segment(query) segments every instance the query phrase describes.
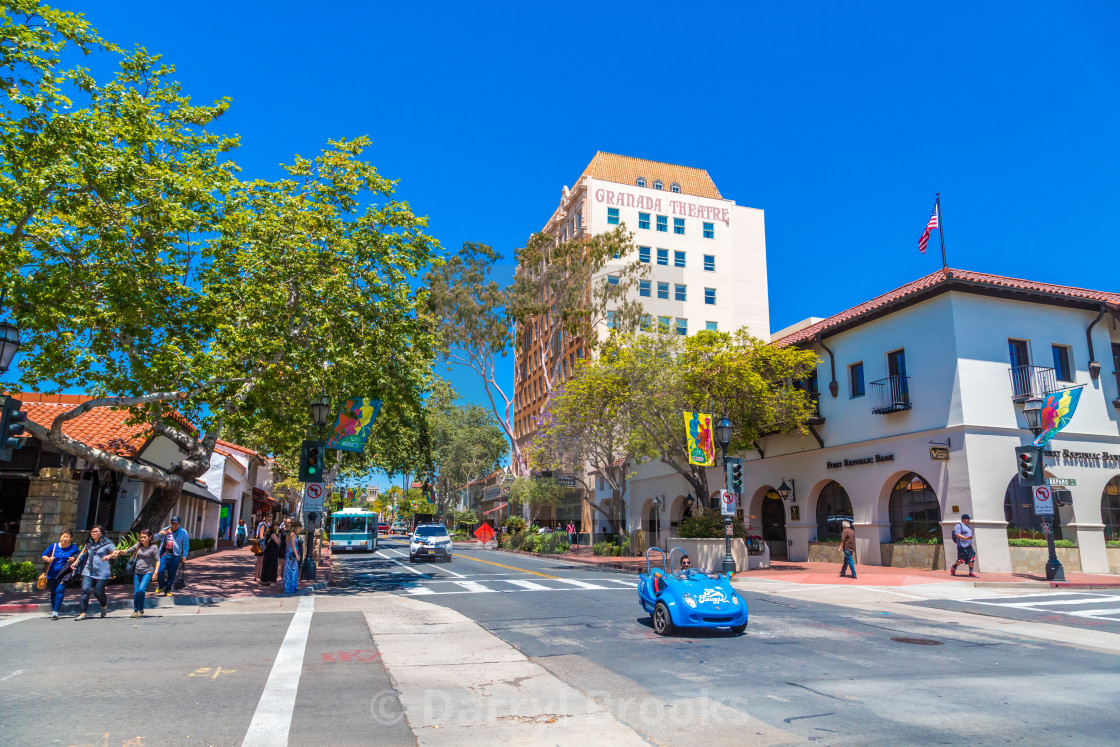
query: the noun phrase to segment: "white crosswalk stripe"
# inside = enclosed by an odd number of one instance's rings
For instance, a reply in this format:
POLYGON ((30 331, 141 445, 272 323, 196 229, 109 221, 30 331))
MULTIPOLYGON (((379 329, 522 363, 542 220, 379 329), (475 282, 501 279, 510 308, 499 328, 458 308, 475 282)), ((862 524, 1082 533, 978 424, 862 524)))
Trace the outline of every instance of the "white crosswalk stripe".
POLYGON ((1120 600, 1120 595, 1108 593, 1071 591, 1046 594, 1032 594, 1016 595, 1001 601, 990 597, 958 600, 967 603, 1012 609, 1042 612, 1049 612, 1074 617, 1120 622, 1120 608, 1115 606, 1120 600))
POLYGON ((548 591, 553 590, 552 588, 532 581, 516 580, 508 580, 507 583, 513 584, 522 588, 533 591, 548 591))
POLYGON ((603 586, 573 579, 556 579, 557 582, 568 584, 581 589, 602 589, 609 588, 603 586))
POLYGON ((478 582, 472 581, 454 581, 453 583, 465 589, 469 592, 478 593, 493 593, 497 591, 478 582))
POLYGON ((402 590, 408 594, 414 596, 457 594, 541 592, 590 591, 630 591, 635 588, 636 580, 624 579, 594 579, 598 582, 611 582, 610 585, 574 579, 561 579, 543 578, 531 581, 520 579, 488 579, 484 582, 465 580, 435 578, 421 581, 416 585, 402 590))

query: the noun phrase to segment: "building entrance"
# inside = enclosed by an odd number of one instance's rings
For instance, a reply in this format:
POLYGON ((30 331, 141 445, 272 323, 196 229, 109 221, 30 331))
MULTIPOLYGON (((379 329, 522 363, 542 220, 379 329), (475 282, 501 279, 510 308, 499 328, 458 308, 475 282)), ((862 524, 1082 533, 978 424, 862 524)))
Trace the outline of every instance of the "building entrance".
POLYGON ((783 503, 777 492, 771 490, 764 497, 761 510, 761 517, 763 537, 770 549, 771 559, 787 559, 787 543, 785 521, 785 511, 783 503))

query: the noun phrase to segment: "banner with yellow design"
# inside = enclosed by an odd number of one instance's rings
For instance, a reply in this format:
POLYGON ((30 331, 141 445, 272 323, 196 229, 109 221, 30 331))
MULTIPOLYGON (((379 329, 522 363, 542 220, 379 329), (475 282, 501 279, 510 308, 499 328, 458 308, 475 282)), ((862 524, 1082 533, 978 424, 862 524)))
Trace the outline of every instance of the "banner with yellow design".
POLYGON ((687 446, 690 464, 705 466, 713 466, 715 462, 715 455, 712 425, 712 414, 706 413, 683 411, 686 430, 687 446))

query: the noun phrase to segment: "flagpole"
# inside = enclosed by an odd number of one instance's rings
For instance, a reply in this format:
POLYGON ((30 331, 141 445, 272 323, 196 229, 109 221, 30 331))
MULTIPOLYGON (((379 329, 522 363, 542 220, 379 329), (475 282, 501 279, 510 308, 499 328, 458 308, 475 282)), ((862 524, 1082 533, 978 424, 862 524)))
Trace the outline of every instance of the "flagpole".
POLYGON ((940 205, 940 193, 938 192, 936 197, 936 201, 938 214, 938 226, 943 264, 943 269, 947 269, 947 265, 944 239, 943 232, 943 214, 940 205))

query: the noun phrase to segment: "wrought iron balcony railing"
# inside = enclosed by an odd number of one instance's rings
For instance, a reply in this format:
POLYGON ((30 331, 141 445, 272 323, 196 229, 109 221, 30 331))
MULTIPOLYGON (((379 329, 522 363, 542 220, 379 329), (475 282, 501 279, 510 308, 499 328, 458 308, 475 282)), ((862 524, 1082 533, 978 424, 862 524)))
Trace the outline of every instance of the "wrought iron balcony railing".
POLYGON ((888 414, 908 410, 912 408, 909 391, 909 377, 895 375, 870 383, 874 397, 873 414, 888 414))
POLYGON ((1054 368, 1027 365, 1009 368, 1013 398, 1014 402, 1022 402, 1033 397, 1041 397, 1058 389, 1054 368))

